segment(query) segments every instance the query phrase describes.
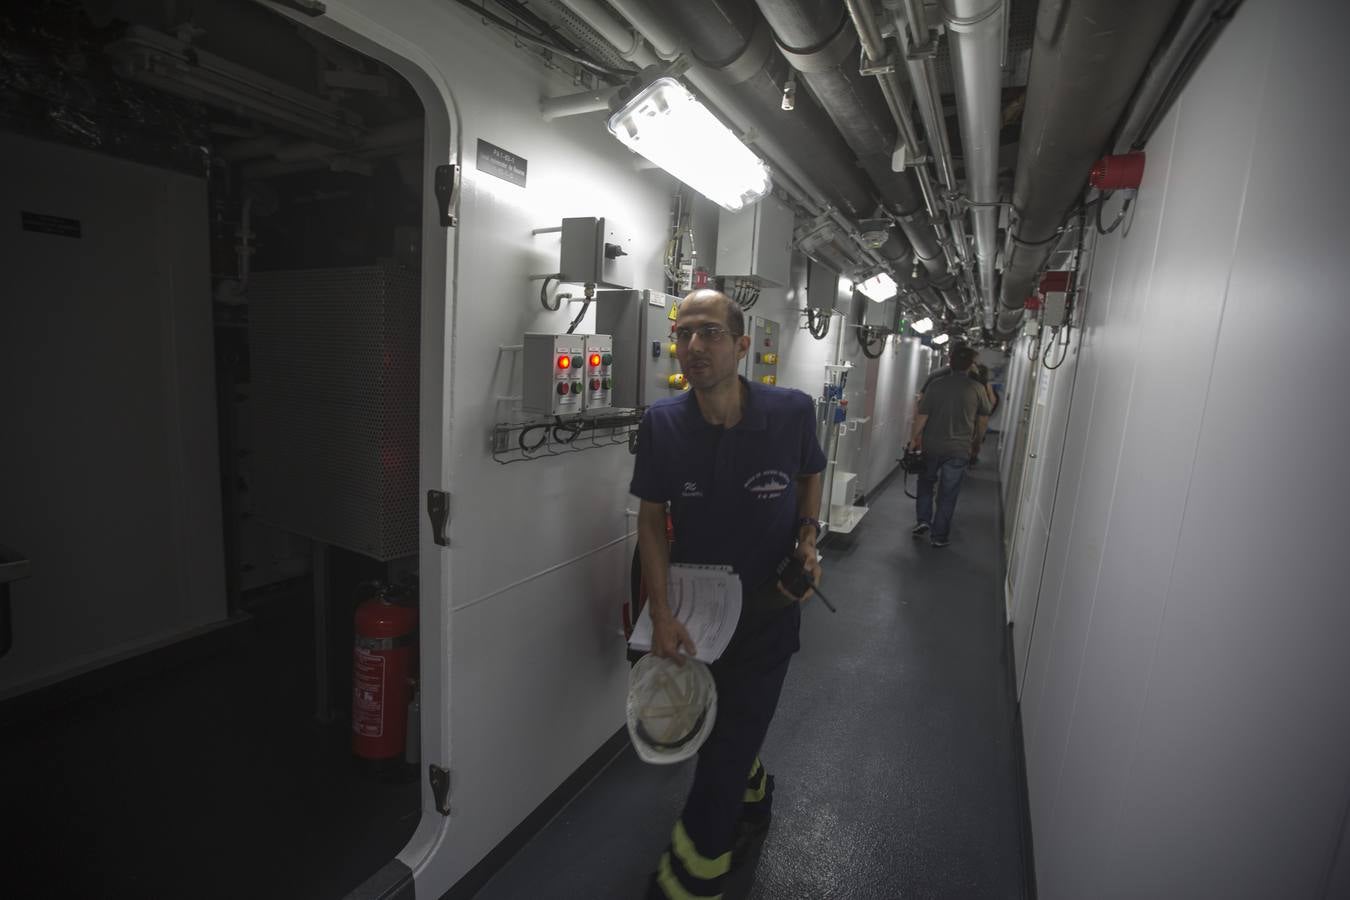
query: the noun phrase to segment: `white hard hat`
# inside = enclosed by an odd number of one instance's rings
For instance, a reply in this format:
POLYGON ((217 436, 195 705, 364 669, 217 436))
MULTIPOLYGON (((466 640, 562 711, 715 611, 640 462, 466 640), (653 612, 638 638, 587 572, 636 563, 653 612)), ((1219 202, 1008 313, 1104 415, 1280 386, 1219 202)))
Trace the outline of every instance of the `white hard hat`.
POLYGON ((711 732, 716 717, 717 697, 715 682, 707 665, 687 658, 682 665, 671 659, 646 654, 631 668, 627 704, 627 725, 631 741, 642 761, 655 764, 672 764, 689 758, 695 754, 711 732))

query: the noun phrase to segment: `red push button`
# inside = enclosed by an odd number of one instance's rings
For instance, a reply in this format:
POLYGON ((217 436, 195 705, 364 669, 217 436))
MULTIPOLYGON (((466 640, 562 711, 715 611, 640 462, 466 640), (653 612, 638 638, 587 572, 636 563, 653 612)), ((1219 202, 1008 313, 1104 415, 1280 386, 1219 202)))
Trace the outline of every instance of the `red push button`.
POLYGON ((558 383, 557 393, 561 395, 566 395, 569 391, 568 385, 566 382, 558 383))

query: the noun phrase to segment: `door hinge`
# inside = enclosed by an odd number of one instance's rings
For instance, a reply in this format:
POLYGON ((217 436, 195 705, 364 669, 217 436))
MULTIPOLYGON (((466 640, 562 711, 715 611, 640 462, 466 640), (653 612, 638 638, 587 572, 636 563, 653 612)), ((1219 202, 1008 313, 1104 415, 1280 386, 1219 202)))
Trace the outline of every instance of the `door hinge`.
POLYGON ((427 490, 427 509, 432 528, 433 540, 438 546, 448 546, 449 542, 445 532, 450 516, 450 496, 448 492, 436 490, 427 490))
POLYGON ((437 166, 435 173, 434 192, 439 205, 440 223, 443 227, 457 227, 457 219, 453 212, 458 199, 460 184, 460 166, 456 164, 445 164, 437 166))
POLYGON ((449 816, 451 811, 448 801, 450 789, 450 770, 434 764, 429 764, 429 778, 435 801, 437 811, 444 816, 449 816))

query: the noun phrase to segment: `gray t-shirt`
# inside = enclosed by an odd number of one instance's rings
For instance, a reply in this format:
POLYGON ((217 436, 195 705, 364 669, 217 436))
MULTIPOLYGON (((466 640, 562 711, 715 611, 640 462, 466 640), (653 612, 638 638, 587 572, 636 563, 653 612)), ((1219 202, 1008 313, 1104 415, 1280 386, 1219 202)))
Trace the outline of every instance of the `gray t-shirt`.
POLYGON ((929 456, 965 458, 969 456, 974 437, 976 417, 989 415, 991 411, 985 388, 962 372, 954 372, 932 380, 926 387, 918 411, 929 416, 923 432, 923 450, 929 456))

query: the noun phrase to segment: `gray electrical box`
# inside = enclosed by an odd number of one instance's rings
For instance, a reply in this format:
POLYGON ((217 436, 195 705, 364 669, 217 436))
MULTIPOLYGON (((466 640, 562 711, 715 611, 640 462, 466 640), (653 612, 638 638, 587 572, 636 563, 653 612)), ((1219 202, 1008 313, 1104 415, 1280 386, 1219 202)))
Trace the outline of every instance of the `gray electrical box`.
POLYGON ((1066 325, 1068 293, 1060 291, 1051 291, 1044 294, 1044 305, 1043 322, 1045 326, 1058 327, 1066 325))
POLYGON ((597 329, 610 335, 613 341, 613 383, 612 404, 619 408, 635 408, 649 405, 659 398, 677 395, 685 386, 683 374, 674 350, 675 346, 671 329, 680 299, 657 291, 598 291, 595 300, 597 329))
POLYGON ((751 342, 746 356, 741 365, 741 373, 750 381, 773 385, 777 383, 781 329, 781 325, 775 321, 759 316, 745 316, 746 334, 751 337, 751 342))
POLYGON ((585 353, 585 336, 573 334, 525 333, 523 343, 523 375, 522 410, 531 413, 559 415, 580 413, 584 407, 584 398, 586 366, 585 353))
POLYGON ((719 218, 717 252, 717 275, 723 277, 753 278, 764 284, 780 287, 790 283, 791 243, 794 225, 794 213, 770 194, 751 206, 734 213, 723 210, 719 218))
POLYGON ((612 337, 606 334, 586 335, 584 339, 585 403, 586 410, 604 410, 613 406, 613 346, 612 337))
MULTIPOLYGON (((811 309, 833 310, 837 304, 841 293, 842 283, 840 274, 826 265, 810 260, 807 288, 807 307, 811 309)), ((852 293, 850 288, 846 293, 852 293)))
POLYGON ((898 312, 897 305, 897 298, 892 298, 880 303, 865 299, 864 303, 862 324, 892 330, 896 329, 898 312))
POLYGON ((631 286, 629 248, 631 244, 630 236, 618 228, 612 221, 602 217, 563 218, 561 237, 560 270, 562 282, 576 284, 592 284, 604 288, 627 288, 631 286))

